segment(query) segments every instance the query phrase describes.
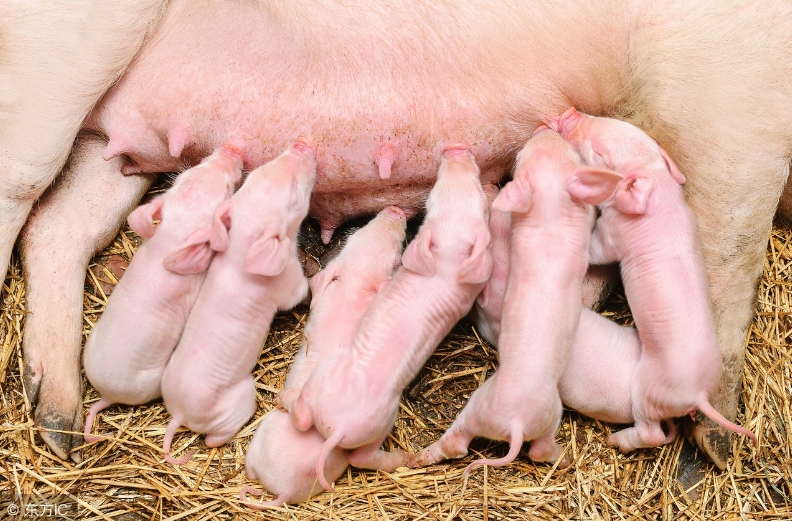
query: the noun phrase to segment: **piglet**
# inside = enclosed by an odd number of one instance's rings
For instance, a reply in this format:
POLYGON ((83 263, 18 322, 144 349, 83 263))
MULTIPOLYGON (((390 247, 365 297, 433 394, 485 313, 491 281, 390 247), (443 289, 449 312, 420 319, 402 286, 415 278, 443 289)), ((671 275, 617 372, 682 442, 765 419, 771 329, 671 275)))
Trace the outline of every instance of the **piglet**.
POLYGON ((166 365, 179 340, 204 278, 205 272, 214 254, 209 245, 214 212, 232 193, 240 178, 242 162, 239 152, 227 144, 218 149, 200 164, 180 174, 175 183, 167 192, 133 211, 128 220, 133 231, 145 239, 108 301, 107 307, 91 332, 84 349, 84 367, 87 378, 103 397, 90 408, 84 432, 86 442, 99 440, 89 435, 95 414, 112 404, 120 403, 132 405, 145 403, 161 396, 160 380, 166 365), (155 228, 153 220, 161 221, 155 228))
POLYGON ((300 223, 306 216, 316 173, 314 151, 305 141, 298 141, 279 157, 253 171, 236 194, 216 210, 210 244, 218 253, 212 263, 180 340, 162 376, 162 391, 165 404, 172 417, 165 434, 164 449, 166 460, 174 464, 184 463, 192 454, 176 462, 170 455, 170 444, 177 428, 183 424, 195 432, 206 433, 206 446, 216 447, 228 441, 254 413, 256 402, 254 383, 251 375, 275 312, 292 308, 303 299, 309 288, 297 257, 296 236, 300 223))
POLYGON ((488 206, 480 184, 479 170, 468 147, 453 146, 444 151, 435 185, 429 195, 425 220, 418 234, 405 251, 402 262, 392 281, 375 299, 361 320, 349 353, 335 353, 319 363, 290 410, 297 429, 306 430, 313 425, 327 439, 317 462, 317 478, 326 489, 332 490, 323 473, 326 456, 337 446, 354 450, 349 457, 350 464, 360 467, 392 470, 406 462, 406 454, 401 451, 389 453, 378 450, 397 417, 399 400, 404 387, 413 379, 440 341, 469 310, 490 274, 491 258, 489 251, 488 206))
POLYGON ((644 348, 633 378, 632 391, 635 426, 609 436, 607 442, 623 451, 660 445, 665 437, 660 426, 662 420, 699 411, 726 428, 748 436, 756 443, 756 436, 752 432, 727 420, 709 404, 709 397, 718 386, 722 364, 713 318, 706 274, 694 216, 685 199, 681 186, 685 179, 668 155, 654 140, 629 123, 613 119, 588 116, 570 108, 556 121, 550 121, 591 165, 615 169, 625 176, 615 195, 601 205, 602 213, 593 232, 591 247, 591 261, 597 265, 619 261, 625 291, 644 348))
MULTIPOLYGON (((581 310, 578 330, 566 366, 558 382, 559 394, 563 403, 581 413, 599 420, 614 423, 633 423, 631 394, 630 389, 632 376, 640 356, 641 344, 635 329, 620 326, 583 306, 581 310)), ((482 292, 478 297, 470 316, 478 331, 490 344, 497 347, 500 331, 503 302, 509 270, 510 230, 510 214, 491 208, 490 224, 493 262, 492 273, 482 292)), ((486 185, 484 189, 491 206, 499 192, 496 186, 486 185)), ((674 438, 675 430, 670 422, 671 431, 670 442, 674 438)))
MULTIPOLYGON (((312 293, 311 314, 304 331, 304 340, 287 377, 284 390, 277 397, 285 409, 298 397, 303 386, 318 363, 335 351, 348 356, 353 335, 362 316, 374 298, 387 284, 395 268, 399 265, 405 233, 406 220, 403 210, 390 206, 381 211, 375 219, 349 237, 340 255, 310 280, 312 293)), ((295 428, 286 412, 277 409, 270 412, 257 429, 248 449, 246 463, 248 477, 258 480, 276 496, 274 500, 263 505, 248 503, 251 507, 280 506, 286 502, 301 502, 324 489, 316 484, 316 463, 325 440, 315 428, 303 432, 295 428)), ((324 467, 325 476, 333 480, 339 477, 348 464, 349 451, 336 447, 328 453, 324 467)), ((240 494, 242 501, 247 502, 244 492, 257 492, 248 486, 240 494)))
MULTIPOLYGON (((514 179, 504 187, 493 203, 493 209, 511 213, 510 258, 499 339, 500 368, 475 391, 460 415, 440 440, 411 457, 408 465, 416 467, 465 456, 472 438, 478 436, 510 442, 510 450, 504 458, 476 460, 467 467, 466 474, 477 465, 506 465, 516 458, 524 441, 533 441, 528 457, 536 461, 554 462, 563 456, 563 449, 553 441, 561 418, 562 406, 557 387, 577 331, 582 295, 582 281, 588 265, 589 236, 594 216, 593 204, 600 203, 612 194, 621 176, 609 171, 582 166, 575 151, 555 132, 545 131, 534 135, 519 154, 514 179)), ((565 455, 559 466, 566 467, 570 462, 565 455)))

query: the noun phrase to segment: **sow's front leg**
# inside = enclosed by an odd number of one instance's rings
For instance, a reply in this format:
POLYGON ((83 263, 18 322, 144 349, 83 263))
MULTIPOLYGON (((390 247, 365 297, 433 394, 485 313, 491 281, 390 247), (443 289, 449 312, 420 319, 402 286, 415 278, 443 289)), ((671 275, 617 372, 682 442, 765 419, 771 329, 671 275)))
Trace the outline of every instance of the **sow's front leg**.
MULTIPOLYGON (((766 10, 744 9, 738 18, 729 7, 713 2, 695 5, 682 1, 661 6, 648 3, 636 15, 636 20, 652 20, 651 24, 639 24, 631 41, 630 59, 636 72, 629 87, 626 111, 632 121, 650 133, 671 155, 687 178, 684 189, 696 217, 709 281, 715 321, 724 364, 720 385, 710 398, 713 406, 729 419, 734 421, 738 411, 747 329, 754 314, 756 295, 772 221, 786 176, 792 141, 792 72, 777 64, 787 63, 792 47, 788 34, 792 28, 792 6, 783 2, 769 2, 766 10), (685 11, 684 23, 674 14, 685 11), (694 48, 687 44, 694 39, 698 43, 694 48), (767 27, 757 33, 752 27, 767 27)), ((692 431, 698 446, 723 470, 731 447, 731 434, 700 415, 692 431)))
POLYGON ((80 432, 82 428, 82 381, 80 373, 80 354, 82 326, 83 290, 86 269, 91 256, 114 237, 123 221, 152 182, 152 176, 124 176, 120 173, 121 159, 105 161, 101 157, 106 143, 93 136, 80 136, 70 163, 56 183, 42 198, 31 214, 21 234, 21 246, 28 312, 23 340, 24 373, 23 378, 26 393, 31 405, 35 405, 35 422, 38 427, 51 430, 40 431, 43 439, 55 454, 62 458, 80 459, 79 452, 71 453, 72 448, 82 445, 81 436, 58 431, 80 432))

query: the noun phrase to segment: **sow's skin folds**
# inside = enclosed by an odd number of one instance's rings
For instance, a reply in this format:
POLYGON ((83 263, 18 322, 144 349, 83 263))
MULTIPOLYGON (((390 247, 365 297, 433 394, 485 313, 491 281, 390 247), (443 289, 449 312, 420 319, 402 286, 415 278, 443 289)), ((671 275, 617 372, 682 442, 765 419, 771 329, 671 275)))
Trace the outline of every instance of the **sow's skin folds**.
POLYGON ((652 447, 663 443, 665 437, 660 426, 661 420, 693 413, 698 410, 724 427, 757 440, 753 432, 728 421, 709 404, 709 397, 715 390, 720 379, 722 363, 713 320, 707 279, 694 215, 686 202, 681 185, 686 180, 660 146, 638 128, 620 120, 588 116, 571 108, 551 124, 574 146, 588 164, 616 170, 625 176, 614 196, 601 205, 602 213, 594 228, 591 244, 591 262, 599 265, 619 261, 626 295, 644 348, 632 381, 632 392, 635 426, 610 435, 606 442, 624 452, 643 447, 652 447))
MULTIPOLYGON (((284 388, 278 396, 281 407, 285 408, 299 396, 301 389, 318 363, 333 353, 349 356, 352 338, 362 316, 374 298, 387 284, 400 261, 405 234, 406 219, 403 210, 392 206, 384 209, 370 222, 351 236, 338 257, 310 280, 312 295, 310 318, 305 326, 303 343, 289 372, 284 388)), ((276 498, 266 504, 246 503, 253 508, 276 507, 288 502, 301 502, 325 489, 317 482, 316 463, 325 440, 314 427, 304 432, 295 428, 287 412, 276 408, 266 416, 257 429, 249 446, 246 458, 246 471, 249 478, 259 480, 276 498)), ((337 479, 348 465, 349 451, 336 446, 327 456, 324 468, 326 478, 331 481, 337 479)), ((240 492, 240 499, 247 503, 246 493, 261 494, 249 486, 240 492)), ((341 380, 346 375, 338 375, 341 380)))
POLYGON ((315 151, 305 142, 299 141, 274 160, 254 170, 231 200, 220 205, 215 214, 211 240, 211 247, 217 251, 180 340, 162 376, 162 392, 165 405, 173 417, 165 433, 164 448, 166 460, 177 465, 185 462, 191 454, 176 462, 170 455, 170 445, 176 429, 181 425, 206 435, 206 446, 215 447, 226 443, 254 413, 256 396, 251 374, 276 311, 292 308, 306 296, 308 285, 297 257, 296 236, 300 223, 306 216, 316 174, 315 151))
POLYGON ((85 426, 85 441, 90 442, 100 439, 89 436, 95 414, 114 403, 133 405, 149 402, 161 396, 160 380, 167 363, 178 342, 204 279, 205 272, 214 254, 209 244, 215 210, 230 197, 240 179, 242 160, 237 150, 227 145, 218 149, 200 164, 180 174, 172 188, 149 203, 138 207, 128 218, 131 229, 145 239, 108 301, 107 307, 88 338, 84 351, 84 367, 87 378, 103 397, 91 407, 85 426), (152 220, 161 220, 156 228, 152 220))
POLYGON ((479 170, 468 147, 453 146, 444 150, 435 185, 429 195, 425 220, 418 234, 405 250, 400 267, 391 282, 375 299, 363 317, 352 342, 351 353, 335 353, 319 363, 290 410, 297 429, 306 430, 313 425, 327 439, 317 463, 317 477, 324 488, 332 490, 323 473, 325 457, 337 446, 354 450, 348 458, 351 465, 367 468, 395 467, 403 464, 407 456, 400 451, 386 454, 378 449, 395 421, 402 390, 415 376, 441 340, 468 311, 491 273, 491 257, 489 251, 488 206, 480 183, 479 170))
MULTIPOLYGON (((478 465, 506 465, 516 458, 524 441, 533 441, 529 455, 535 461, 554 462, 563 456, 563 449, 553 441, 563 412, 557 386, 577 331, 582 295, 582 281, 588 265, 589 240, 594 211, 590 205, 600 203, 612 194, 621 176, 610 171, 582 166, 576 153, 557 133, 546 130, 533 136, 518 157, 514 180, 505 186, 493 203, 493 209, 511 213, 510 269, 507 281, 499 340, 500 367, 472 396, 460 415, 440 440, 411 457, 408 464, 417 467, 467 455, 468 446, 473 437, 479 436, 510 442, 510 451, 504 458, 478 460, 469 465, 465 474, 478 465)), ((565 455, 559 466, 566 467, 570 462, 565 455)))

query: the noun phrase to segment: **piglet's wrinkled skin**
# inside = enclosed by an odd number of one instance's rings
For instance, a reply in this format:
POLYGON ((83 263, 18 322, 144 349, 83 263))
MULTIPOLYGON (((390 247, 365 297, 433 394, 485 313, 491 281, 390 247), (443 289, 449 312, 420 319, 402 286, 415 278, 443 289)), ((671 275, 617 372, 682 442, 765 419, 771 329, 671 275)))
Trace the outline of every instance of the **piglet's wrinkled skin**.
POLYGON ((194 431, 206 434, 206 445, 214 448, 228 441, 254 413, 256 395, 251 374, 275 313, 293 307, 306 296, 308 285, 297 257, 296 236, 300 223, 306 216, 316 171, 314 150, 304 142, 298 141, 279 157, 253 171, 233 198, 220 206, 215 214, 210 246, 218 252, 212 263, 181 338, 163 374, 162 391, 165 404, 173 418, 167 428, 164 443, 165 459, 174 464, 183 463, 190 455, 177 463, 169 454, 173 434, 181 424, 194 431))
MULTIPOLYGON (((289 372, 284 389, 278 397, 282 407, 287 408, 298 397, 303 386, 319 362, 333 353, 349 356, 352 337, 364 313, 374 298, 387 284, 395 268, 399 265, 405 233, 406 219, 403 211, 395 207, 387 207, 365 226, 351 236, 338 257, 310 280, 312 298, 310 319, 305 327, 303 344, 289 372)), ((248 449, 246 460, 246 470, 249 478, 259 480, 276 498, 272 501, 263 505, 248 503, 252 508, 276 507, 288 502, 301 502, 325 489, 317 482, 316 465, 325 440, 314 427, 303 432, 295 428, 286 412, 278 409, 270 412, 257 429, 248 449)), ((349 451, 335 446, 325 457, 324 476, 331 481, 337 479, 348 465, 349 451)), ((346 376, 339 373, 338 378, 342 380, 346 376)), ((240 499, 247 502, 243 494, 240 499)))
POLYGON ((698 410, 724 427, 757 440, 753 433, 728 421, 709 404, 709 397, 718 385, 722 364, 713 321, 707 279, 694 216, 687 203, 680 185, 685 179, 665 152, 648 136, 634 126, 619 120, 588 116, 570 108, 555 122, 551 122, 576 149, 589 164, 614 169, 625 176, 614 196, 601 205, 602 213, 593 232, 591 244, 591 262, 602 264, 619 261, 625 290, 644 348, 633 379, 632 391, 635 426, 609 436, 607 442, 623 451, 660 445, 665 438, 660 426, 661 420, 685 415, 698 410))
MULTIPOLYGON (((502 324, 499 340, 500 368, 475 392, 460 415, 440 440, 410 458, 409 465, 415 467, 435 463, 443 459, 464 457, 472 437, 480 436, 510 442, 510 451, 504 458, 477 460, 467 467, 466 473, 479 464, 506 465, 516 458, 524 441, 533 441, 529 455, 535 461, 554 462, 563 456, 563 449, 553 441, 563 412, 557 386, 577 331, 582 292, 582 281, 588 265, 589 234, 594 216, 591 204, 598 204, 612 194, 621 176, 612 172, 582 166, 576 153, 558 134, 545 130, 530 139, 518 157, 514 179, 504 187, 493 203, 493 209, 511 213, 510 266, 502 314, 502 324)), ((566 467, 570 462, 565 455, 559 466, 566 467)))
POLYGON ((161 396, 160 380, 167 363, 180 338, 214 252, 209 246, 214 212, 232 193, 240 178, 242 162, 239 152, 228 146, 220 148, 198 165, 180 174, 172 188, 149 203, 139 207, 129 217, 129 223, 134 232, 145 239, 110 298, 107 307, 88 338, 84 351, 85 375, 103 397, 91 407, 85 428, 85 439, 89 442, 99 439, 89 436, 95 414, 113 403, 133 405, 145 403, 161 396), (161 220, 156 228, 152 220, 161 220))
POLYGON ((393 468, 405 464, 406 456, 403 452, 383 453, 379 449, 396 418, 400 396, 404 388, 415 376, 441 340, 468 311, 492 271, 489 249, 488 208, 473 155, 467 147, 457 146, 444 150, 436 182, 427 200, 427 213, 422 227, 403 255, 402 264, 389 285, 378 295, 364 315, 353 341, 350 355, 335 354, 322 361, 316 368, 290 412, 297 428, 307 429, 313 424, 327 440, 317 465, 317 475, 324 487, 331 491, 323 476, 324 455, 337 446, 356 450, 350 454, 350 465, 369 468, 393 468))

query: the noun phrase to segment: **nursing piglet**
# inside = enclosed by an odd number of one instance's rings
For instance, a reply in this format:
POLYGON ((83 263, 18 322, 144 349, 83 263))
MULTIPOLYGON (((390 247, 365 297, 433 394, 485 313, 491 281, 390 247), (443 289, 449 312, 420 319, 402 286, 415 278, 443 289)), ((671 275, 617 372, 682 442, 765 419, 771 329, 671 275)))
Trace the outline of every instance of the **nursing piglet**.
MULTIPOLYGON (((556 462, 564 452, 554 439, 563 412, 558 390, 558 381, 565 367, 577 331, 582 295, 582 281, 588 265, 589 238, 594 214, 593 204, 600 203, 612 194, 621 176, 612 172, 582 166, 576 153, 557 133, 546 130, 533 136, 519 154, 514 179, 505 186, 493 203, 493 209, 511 213, 510 259, 499 340, 499 368, 471 397, 469 402, 449 429, 438 441, 410 458, 409 466, 416 467, 466 455, 470 441, 477 436, 510 442, 510 451, 501 459, 479 459, 467 467, 466 474, 477 465, 506 465, 516 458, 524 441, 533 441, 528 457, 535 461, 556 462)), ((568 466, 569 460, 564 456, 560 466, 568 466)))
POLYGON ((190 455, 178 462, 170 456, 170 445, 174 433, 181 424, 206 435, 206 445, 214 448, 228 441, 254 413, 256 394, 251 374, 275 313, 296 306, 307 293, 308 285, 297 257, 296 236, 300 223, 306 216, 316 173, 314 150, 299 140, 278 158, 254 170, 237 193, 216 211, 210 246, 217 251, 178 345, 167 366, 162 379, 163 400, 173 418, 167 428, 164 443, 165 459, 174 464, 183 463, 190 455))
POLYGON ((644 347, 633 380, 632 391, 635 426, 609 436, 607 442, 623 451, 659 445, 665 440, 659 421, 699 411, 726 428, 756 439, 753 433, 728 421, 709 404, 709 396, 715 391, 719 381, 722 365, 712 314, 707 278, 697 232, 695 216, 687 204, 681 186, 685 179, 669 157, 657 143, 633 125, 619 120, 587 116, 571 108, 553 123, 589 164, 614 169, 625 176, 614 196, 601 205, 602 213, 593 232, 591 247, 591 263, 619 262, 626 295, 644 347))
POLYGON ((444 151, 436 181, 427 201, 427 214, 418 234, 405 251, 401 266, 391 282, 375 299, 364 315, 352 342, 351 353, 336 353, 323 360, 316 368, 290 411, 297 427, 306 431, 312 424, 327 439, 317 463, 317 478, 326 489, 332 490, 323 473, 325 457, 337 446, 354 450, 350 455, 350 464, 366 468, 394 469, 407 461, 403 451, 388 453, 379 450, 397 416, 399 400, 404 387, 414 378, 440 341, 469 310, 490 274, 491 258, 489 251, 488 206, 479 181, 479 170, 469 149, 458 145, 444 151))
MULTIPOLYGON (((559 394, 563 403, 585 415, 602 421, 614 423, 633 423, 631 395, 630 391, 632 376, 640 356, 641 344, 635 329, 620 326, 583 306, 580 312, 580 320, 574 344, 571 349, 568 361, 558 383, 559 394)), ((509 270, 510 214, 491 208, 490 229, 492 236, 491 248, 493 259, 492 273, 482 292, 478 297, 470 316, 478 331, 489 343, 497 348, 501 325, 502 307, 509 270)), ((498 194, 498 188, 487 184, 484 189, 491 206, 498 194)), ((675 430, 670 422, 671 431, 669 441, 674 440, 675 430)))
MULTIPOLYGON (((406 219, 403 210, 392 206, 384 209, 372 221, 349 237, 339 256, 309 281, 312 291, 311 314, 304 330, 304 341, 290 369, 283 391, 277 396, 279 401, 285 409, 298 397, 303 386, 319 362, 334 352, 348 356, 353 335, 365 311, 378 293, 386 286, 395 268, 399 265, 405 235, 406 219)), ((277 409, 268 414, 257 429, 248 449, 246 460, 248 478, 259 480, 276 498, 272 501, 263 505, 247 503, 252 507, 279 506, 287 502, 301 502, 325 489, 316 483, 316 463, 325 440, 314 427, 304 432, 295 428, 287 412, 277 409)), ((348 450, 336 447, 327 456, 324 468, 326 478, 336 480, 348 465, 348 450)), ((243 502, 245 492, 257 493, 250 487, 240 492, 243 502)))
POLYGON ((240 178, 242 162, 239 152, 227 145, 218 149, 200 164, 180 174, 167 192, 133 211, 128 220, 133 231, 145 239, 110 297, 106 308, 87 340, 84 351, 84 367, 87 378, 103 397, 91 407, 85 426, 85 440, 89 442, 100 439, 89 436, 95 414, 114 403, 133 405, 145 403, 161 396, 160 381, 167 362, 176 346, 197 296, 213 254, 209 244, 214 212, 232 193, 240 178), (153 220, 161 221, 155 228, 153 220))

